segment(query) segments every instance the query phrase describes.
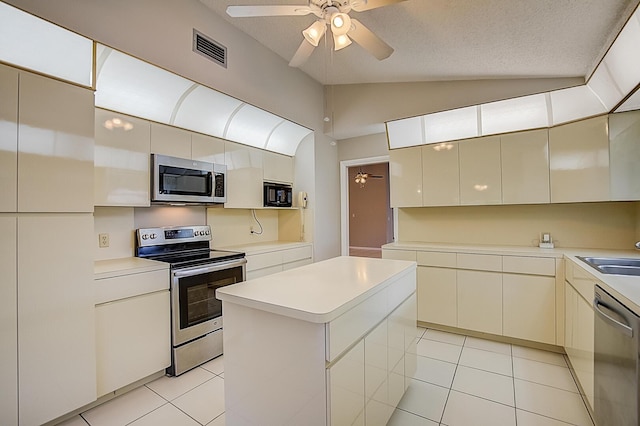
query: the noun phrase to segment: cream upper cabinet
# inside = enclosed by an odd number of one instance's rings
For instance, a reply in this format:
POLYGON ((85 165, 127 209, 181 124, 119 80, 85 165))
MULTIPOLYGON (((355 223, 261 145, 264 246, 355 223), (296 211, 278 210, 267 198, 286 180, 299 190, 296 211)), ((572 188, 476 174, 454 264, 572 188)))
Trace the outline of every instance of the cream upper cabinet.
POLYGON ((34 214, 18 216, 17 270, 18 274, 18 310, 19 408, 20 425, 41 425, 96 400, 96 359, 93 274, 93 214, 34 214), (44 241, 56 244, 55 251, 44 241), (38 259, 38 267, 34 267, 34 259, 38 259))
POLYGON ((227 201, 224 208, 263 208, 263 150, 232 142, 225 142, 225 161, 227 168, 227 201))
POLYGON ((460 186, 458 148, 458 143, 441 143, 429 145, 422 147, 422 197, 424 206, 451 206, 460 204, 460 186))
POLYGON ((265 151, 263 153, 263 177, 264 181, 272 182, 293 183, 294 179, 294 165, 293 158, 282 154, 265 151))
POLYGON ((151 153, 160 154, 175 157, 189 159, 191 158, 191 132, 179 128, 157 123, 151 123, 151 153))
POLYGON ((391 207, 420 207, 423 205, 422 190, 422 170, 421 147, 407 148, 390 150, 389 155, 390 191, 390 201, 391 207))
POLYGON ((18 212, 93 212, 94 201, 94 95, 92 91, 48 78, 20 71, 19 106, 18 171, 18 212))
POLYGON ((555 203, 570 202, 605 201, 610 200, 609 181, 609 145, 607 129, 608 125, 607 115, 551 128, 549 134, 551 201, 555 203))
POLYGON ((109 111, 95 108, 95 135, 94 202, 96 206, 150 206, 150 123, 145 120, 109 111))
POLYGON ((194 160, 207 162, 217 164, 225 164, 225 141, 214 137, 192 132, 191 137, 191 159, 194 160))
POLYGON ((550 202, 549 172, 548 129, 535 130, 502 135, 500 139, 501 147, 502 193, 502 204, 541 204, 550 202))
POLYGON ((467 140, 459 142, 460 188, 460 200, 462 205, 477 205, 502 204, 501 170, 500 137, 496 136, 491 136, 467 140))
POLYGON ((15 212, 17 208, 17 169, 18 115, 18 71, 12 68, 0 65, 0 106, 0 212, 15 212))
POLYGON ((627 200, 640 200, 640 111, 630 111, 632 112, 618 113, 609 115, 610 168, 610 179, 611 199, 616 201, 627 200))
POLYGON ((0 338, 2 342, 0 346, 0 395, 0 425, 18 425, 18 373, 17 346, 18 339, 17 332, 17 279, 16 268, 17 220, 15 215, 0 215, 0 260, 0 268, 3 272, 3 276, 0 282, 0 338))

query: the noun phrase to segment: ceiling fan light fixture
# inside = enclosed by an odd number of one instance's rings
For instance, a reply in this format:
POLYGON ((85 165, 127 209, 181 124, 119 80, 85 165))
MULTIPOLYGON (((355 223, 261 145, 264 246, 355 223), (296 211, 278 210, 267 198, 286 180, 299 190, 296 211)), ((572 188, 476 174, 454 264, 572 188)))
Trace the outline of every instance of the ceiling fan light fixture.
POLYGON ((339 12, 340 13, 334 13, 331 17, 331 28, 334 35, 345 35, 351 28, 351 19, 348 14, 339 12))
POLYGON ((339 35, 335 34, 333 35, 334 41, 334 50, 337 51, 342 49, 348 46, 352 43, 351 39, 345 34, 339 35))
POLYGON ((303 31, 303 35, 307 41, 317 48, 319 42, 325 33, 326 31, 326 26, 323 21, 317 20, 306 29, 303 31))

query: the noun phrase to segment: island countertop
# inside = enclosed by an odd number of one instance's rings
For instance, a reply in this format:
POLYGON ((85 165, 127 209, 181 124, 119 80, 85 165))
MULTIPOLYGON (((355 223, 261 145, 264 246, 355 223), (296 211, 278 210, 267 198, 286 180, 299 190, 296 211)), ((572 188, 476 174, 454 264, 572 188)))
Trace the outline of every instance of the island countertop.
POLYGON ((399 275, 415 273, 416 262, 396 260, 351 257, 343 256, 267 276, 220 288, 216 292, 216 297, 220 300, 315 323, 328 323, 365 299, 383 289, 399 275))

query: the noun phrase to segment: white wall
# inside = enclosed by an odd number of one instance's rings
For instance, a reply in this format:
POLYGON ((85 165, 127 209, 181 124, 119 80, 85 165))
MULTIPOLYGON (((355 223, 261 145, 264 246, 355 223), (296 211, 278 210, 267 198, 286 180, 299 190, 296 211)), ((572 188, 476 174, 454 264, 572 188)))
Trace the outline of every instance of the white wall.
POLYGON ((316 173, 315 178, 315 204, 314 208, 315 222, 314 236, 316 236, 314 246, 314 260, 318 261, 340 255, 340 178, 337 144, 332 144, 333 140, 323 135, 316 135, 315 154, 316 173), (324 237, 328 235, 337 235, 338 239, 324 237))
POLYGON ((375 157, 385 156, 389 155, 388 142, 386 133, 379 133, 370 135, 340 140, 338 143, 338 157, 339 161, 352 160, 375 157))

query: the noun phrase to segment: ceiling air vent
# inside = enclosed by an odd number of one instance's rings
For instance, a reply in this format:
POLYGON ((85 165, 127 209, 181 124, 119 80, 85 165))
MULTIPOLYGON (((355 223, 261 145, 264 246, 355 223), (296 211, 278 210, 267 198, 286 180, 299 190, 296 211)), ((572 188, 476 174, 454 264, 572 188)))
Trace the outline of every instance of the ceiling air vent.
POLYGON ((226 68, 227 66, 227 48, 196 30, 194 28, 193 33, 193 51, 201 55, 226 68))

